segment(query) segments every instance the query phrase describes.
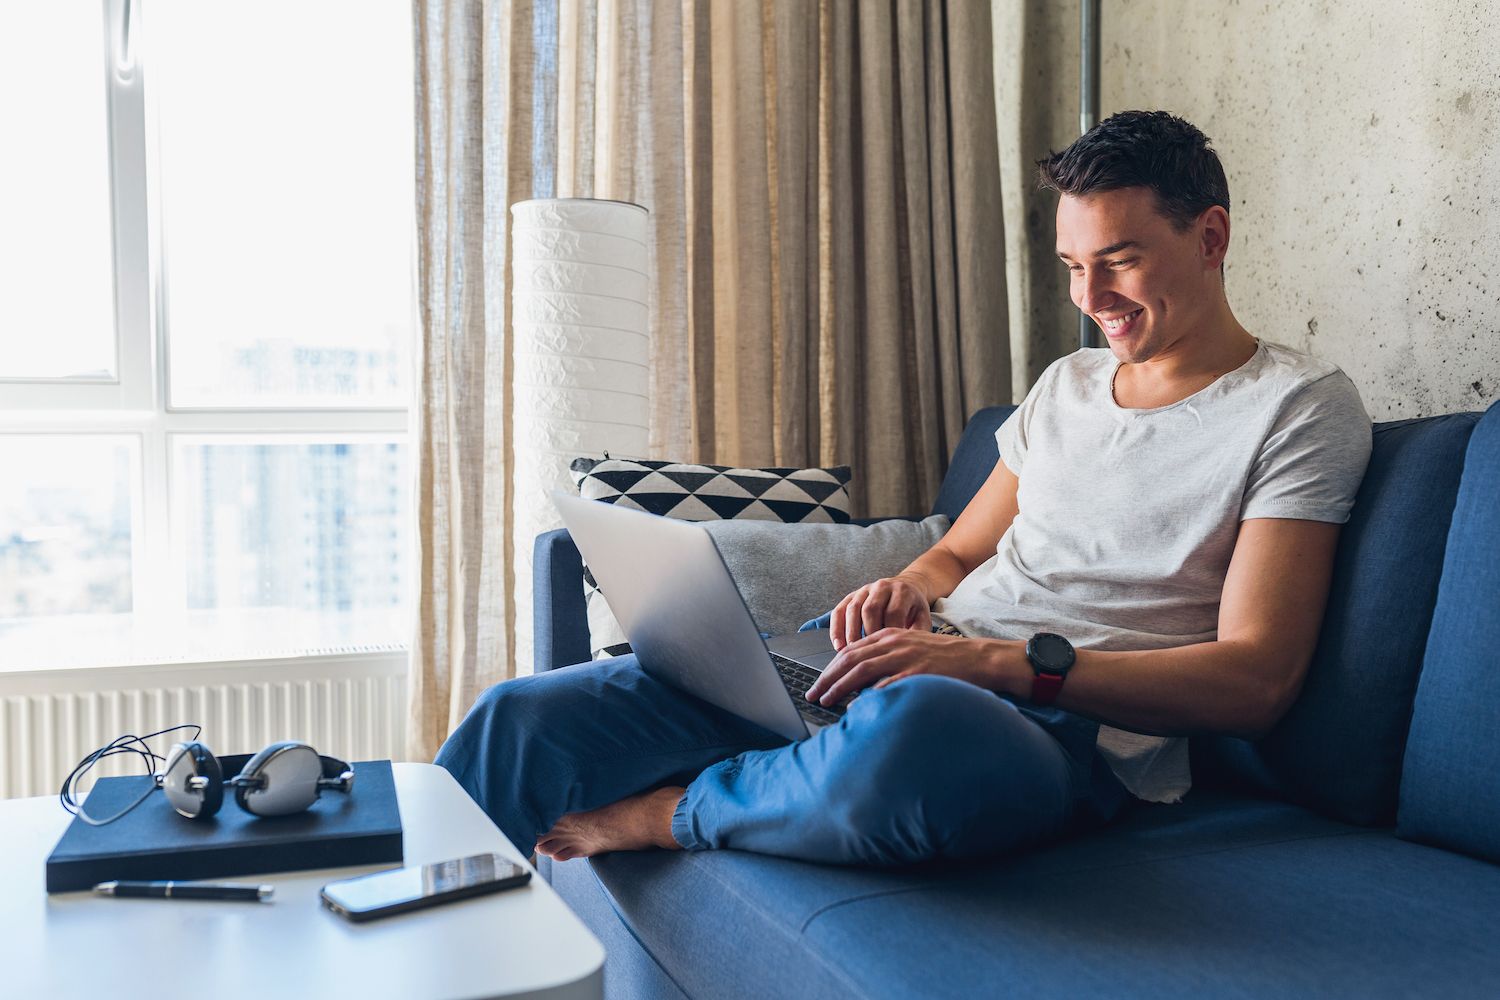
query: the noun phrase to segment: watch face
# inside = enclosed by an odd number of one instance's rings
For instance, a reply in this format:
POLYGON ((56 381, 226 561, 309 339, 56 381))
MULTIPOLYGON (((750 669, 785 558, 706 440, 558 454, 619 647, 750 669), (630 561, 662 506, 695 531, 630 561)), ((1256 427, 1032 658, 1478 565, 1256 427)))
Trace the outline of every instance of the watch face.
POLYGON ((1072 666, 1075 656, 1073 648, 1067 640, 1060 636, 1050 633, 1039 633, 1032 638, 1030 646, 1039 669, 1053 673, 1062 673, 1072 666))

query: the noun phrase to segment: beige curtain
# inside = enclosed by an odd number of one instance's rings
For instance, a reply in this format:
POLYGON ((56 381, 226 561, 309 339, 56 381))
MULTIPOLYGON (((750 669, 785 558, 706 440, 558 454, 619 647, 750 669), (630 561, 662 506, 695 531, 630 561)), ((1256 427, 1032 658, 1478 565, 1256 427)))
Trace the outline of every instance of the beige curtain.
POLYGON ((1051 362, 1078 349, 1078 312, 1070 300, 1067 273, 1055 256, 1055 193, 1037 190, 1036 161, 1076 140, 1079 127, 1079 20, 1077 4, 1060 4, 1053 0, 992 0, 993 61, 1005 228, 1005 263, 1010 316, 1011 396, 1018 402, 1051 362))
POLYGON ((1000 185, 988 5, 974 2, 825 2, 696 3, 688 14, 690 284, 693 442, 698 456, 722 461, 793 466, 847 462, 853 466, 856 510, 872 516, 928 510, 964 420, 976 409, 1011 396, 1000 185))
POLYGON ((820 0, 417 0, 419 277, 422 339, 418 425, 420 590, 411 674, 410 757, 427 760, 485 686, 532 667, 517 661, 516 587, 513 508, 509 482, 509 204, 530 197, 603 197, 645 204, 653 225, 652 452, 658 457, 752 465, 851 464, 857 514, 925 513, 968 414, 1013 396, 990 8, 978 0, 820 0))

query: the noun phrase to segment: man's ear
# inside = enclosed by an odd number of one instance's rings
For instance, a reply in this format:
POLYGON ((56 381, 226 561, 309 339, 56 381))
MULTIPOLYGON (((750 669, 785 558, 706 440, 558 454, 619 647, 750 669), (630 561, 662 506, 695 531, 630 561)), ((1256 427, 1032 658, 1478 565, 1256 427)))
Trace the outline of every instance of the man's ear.
POLYGON ((1205 210, 1199 217, 1198 226, 1200 237, 1200 253, 1205 269, 1220 269, 1227 254, 1230 231, 1230 222, 1228 212, 1221 206, 1215 205, 1205 210))

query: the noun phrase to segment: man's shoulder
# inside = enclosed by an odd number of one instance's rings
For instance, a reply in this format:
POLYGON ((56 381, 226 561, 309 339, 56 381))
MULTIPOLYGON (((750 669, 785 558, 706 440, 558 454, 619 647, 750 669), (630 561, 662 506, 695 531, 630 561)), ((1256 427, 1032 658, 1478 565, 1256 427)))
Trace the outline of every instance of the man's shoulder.
POLYGON ((1293 419, 1299 414, 1339 415, 1350 425, 1369 426, 1369 417, 1357 387, 1337 364, 1309 353, 1279 344, 1263 341, 1265 360, 1259 382, 1269 389, 1269 397, 1262 395, 1262 402, 1272 401, 1281 420, 1293 419))
POLYGON ((1349 380, 1337 364, 1309 353, 1285 345, 1262 339, 1261 343, 1265 350, 1265 361, 1262 366, 1261 377, 1284 382, 1292 392, 1333 375, 1340 376, 1343 381, 1349 380))

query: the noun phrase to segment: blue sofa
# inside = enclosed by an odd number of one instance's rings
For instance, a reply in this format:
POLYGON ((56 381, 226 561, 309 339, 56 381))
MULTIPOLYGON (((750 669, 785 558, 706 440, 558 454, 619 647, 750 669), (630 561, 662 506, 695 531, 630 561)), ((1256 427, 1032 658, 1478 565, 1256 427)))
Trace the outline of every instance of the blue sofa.
MULTIPOLYGON (((1273 731, 1255 743, 1206 735, 1192 739, 1195 787, 1178 805, 1137 805, 1116 825, 1048 849, 983 864, 896 871, 828 867, 730 851, 626 853, 541 866, 543 873, 607 946, 606 993, 610 998, 975 997, 1500 997, 1500 408, 1375 425, 1371 464, 1338 552, 1335 579, 1314 663, 1301 698, 1273 731)), ((585 660, 589 651, 577 549, 560 530, 538 538, 535 561, 537 670, 585 660)), ((957 516, 997 461, 993 433, 1012 408, 981 410, 965 430, 933 512, 957 516)))

